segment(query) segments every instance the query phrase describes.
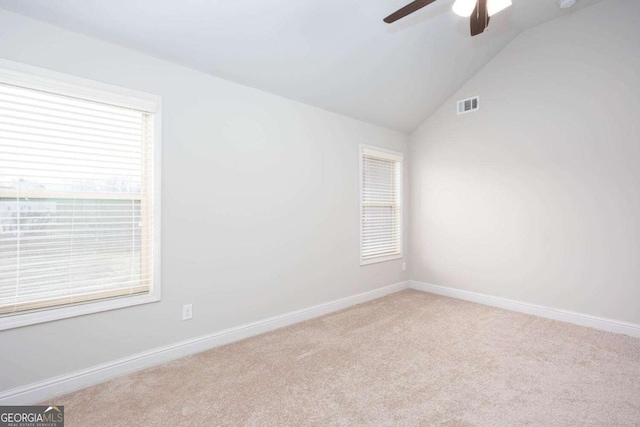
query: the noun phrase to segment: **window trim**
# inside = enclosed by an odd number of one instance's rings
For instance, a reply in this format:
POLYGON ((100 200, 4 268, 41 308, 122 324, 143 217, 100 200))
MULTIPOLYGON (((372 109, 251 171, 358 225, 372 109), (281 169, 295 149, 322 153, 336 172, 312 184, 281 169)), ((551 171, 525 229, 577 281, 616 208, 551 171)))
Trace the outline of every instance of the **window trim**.
POLYGON ((160 96, 53 71, 0 58, 0 82, 17 86, 74 97, 129 108, 141 110, 154 114, 153 167, 153 185, 150 195, 153 201, 153 224, 151 230, 153 241, 151 258, 153 279, 149 293, 141 295, 124 296, 67 306, 55 307, 35 311, 0 317, 0 331, 30 325, 122 308, 161 301, 161 158, 162 100, 160 96))
POLYGON ((360 266, 364 266, 384 262, 401 259, 404 257, 404 238, 403 234, 404 212, 404 154, 400 152, 384 148, 366 144, 359 144, 359 212, 358 216, 359 224, 359 252, 360 266), (395 157, 400 164, 401 168, 401 173, 399 185, 400 200, 398 208, 400 221, 399 226, 399 253, 387 256, 381 256, 367 259, 363 259, 363 240, 364 230, 362 217, 363 209, 363 185, 364 157, 365 151, 372 151, 390 155, 390 157, 395 157))

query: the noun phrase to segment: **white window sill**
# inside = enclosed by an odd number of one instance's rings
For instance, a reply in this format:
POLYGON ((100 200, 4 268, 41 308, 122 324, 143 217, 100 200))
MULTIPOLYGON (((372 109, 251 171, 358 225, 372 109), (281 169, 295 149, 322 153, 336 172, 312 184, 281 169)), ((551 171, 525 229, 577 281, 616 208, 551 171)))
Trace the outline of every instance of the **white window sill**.
POLYGON ((382 257, 380 257, 363 260, 360 261, 360 266, 363 266, 378 263, 384 262, 401 259, 403 258, 403 254, 395 254, 397 255, 393 255, 382 257))
POLYGON ((160 295, 149 294, 129 296, 110 299, 94 302, 89 302, 73 306, 48 309, 3 317, 0 317, 0 331, 30 325, 47 322, 116 309, 160 301, 160 295))

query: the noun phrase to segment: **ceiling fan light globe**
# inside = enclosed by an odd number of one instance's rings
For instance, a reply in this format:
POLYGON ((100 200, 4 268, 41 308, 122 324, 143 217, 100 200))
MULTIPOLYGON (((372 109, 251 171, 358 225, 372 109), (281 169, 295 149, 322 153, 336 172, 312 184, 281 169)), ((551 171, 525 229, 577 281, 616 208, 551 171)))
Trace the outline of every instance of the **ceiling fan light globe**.
POLYGON ((477 0, 456 0, 451 9, 458 15, 464 17, 470 17, 474 9, 475 9, 477 0))
POLYGON ((488 0, 487 5, 487 11, 489 16, 492 16, 509 7, 512 5, 512 0, 488 0))

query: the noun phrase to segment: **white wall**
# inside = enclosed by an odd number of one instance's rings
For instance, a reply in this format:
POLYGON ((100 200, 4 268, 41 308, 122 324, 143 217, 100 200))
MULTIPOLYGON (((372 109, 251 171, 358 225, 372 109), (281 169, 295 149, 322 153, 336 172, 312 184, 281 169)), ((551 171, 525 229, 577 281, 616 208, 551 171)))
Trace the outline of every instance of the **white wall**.
POLYGON ((609 0, 523 33, 462 88, 412 135, 411 150, 412 220, 411 275, 414 280, 520 300, 526 302, 640 324, 640 24, 640 3, 636 0, 609 0), (480 95, 481 111, 461 116, 455 114, 455 100, 480 95))
POLYGON ((162 302, 0 332, 0 391, 6 390, 168 344, 406 280, 409 276, 401 270, 401 260, 359 267, 359 216, 358 147, 361 142, 405 152, 408 136, 236 84, 0 10, 0 57, 117 85, 158 94, 163 97, 163 242, 162 266, 163 294, 162 302), (181 322, 182 303, 194 303, 194 320, 181 322))

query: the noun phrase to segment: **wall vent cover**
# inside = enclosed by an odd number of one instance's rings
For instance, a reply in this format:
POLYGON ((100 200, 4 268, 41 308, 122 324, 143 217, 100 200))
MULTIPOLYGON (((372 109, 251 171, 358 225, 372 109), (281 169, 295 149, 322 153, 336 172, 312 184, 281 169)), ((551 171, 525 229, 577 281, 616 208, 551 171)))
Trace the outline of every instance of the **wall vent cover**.
POLYGON ((457 115, 473 112, 479 110, 479 96, 457 101, 457 115))

